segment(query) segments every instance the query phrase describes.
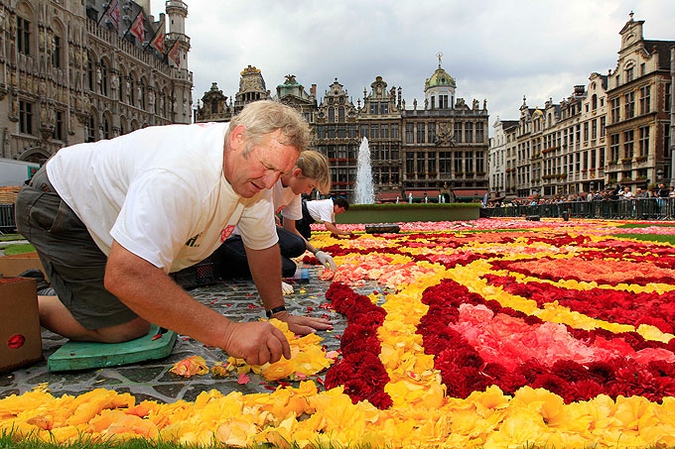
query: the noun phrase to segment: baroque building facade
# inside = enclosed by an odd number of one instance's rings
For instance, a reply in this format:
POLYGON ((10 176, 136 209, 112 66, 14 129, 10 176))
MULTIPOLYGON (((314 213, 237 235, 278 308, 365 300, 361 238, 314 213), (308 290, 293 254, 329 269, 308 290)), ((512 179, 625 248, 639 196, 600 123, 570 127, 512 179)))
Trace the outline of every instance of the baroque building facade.
POLYGON ((406 108, 401 87, 388 88, 387 82, 379 75, 355 102, 336 77, 321 98, 317 98, 317 86, 313 83, 308 92, 297 80, 295 75, 287 75, 284 83, 278 85, 274 94, 267 90, 260 70, 250 65, 241 72, 238 92, 231 99, 224 95, 215 82, 199 101, 195 113, 195 122, 228 121, 248 102, 266 99, 273 99, 293 106, 299 110, 310 124, 312 131, 312 146, 329 157, 333 187, 332 194, 353 199, 356 185, 358 153, 362 140, 367 138, 376 197, 380 201, 405 201, 411 193, 416 201, 429 200, 438 202, 441 194, 467 201, 480 199, 487 190, 488 111, 486 101, 473 100, 471 106, 455 95, 456 81, 442 68, 440 54, 438 67, 425 84, 424 108, 419 108, 415 99, 411 108, 406 108))
POLYGON ((193 78, 186 61, 191 42, 185 34, 186 4, 180 0, 166 0, 166 10, 157 20, 150 14, 149 0, 0 0, 0 123, 2 151, 0 157, 42 163, 62 147, 78 143, 112 138, 146 126, 190 122, 193 78))
POLYGON ((643 31, 644 21, 635 21, 632 12, 629 20, 620 31, 621 43, 616 67, 605 76, 595 72, 590 75, 588 85, 575 86, 571 95, 558 104, 548 100, 542 109, 528 107, 524 97, 518 121, 496 119, 490 145, 491 168, 490 189, 514 197, 579 195, 619 186, 648 189, 660 182, 673 184, 675 109, 671 88, 675 82, 675 41, 644 40, 643 31), (499 165, 499 157, 505 157, 505 164, 499 165))

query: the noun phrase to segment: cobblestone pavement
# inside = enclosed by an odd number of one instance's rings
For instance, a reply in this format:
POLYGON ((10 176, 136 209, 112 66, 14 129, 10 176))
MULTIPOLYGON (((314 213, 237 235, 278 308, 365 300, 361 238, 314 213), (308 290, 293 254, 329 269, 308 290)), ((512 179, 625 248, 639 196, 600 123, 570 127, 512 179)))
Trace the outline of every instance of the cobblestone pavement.
MULTIPOLYGON (((43 329, 43 361, 8 373, 0 374, 0 398, 29 391, 41 384, 47 384, 49 391, 58 397, 64 394, 76 395, 101 387, 134 394, 138 402, 147 399, 170 402, 182 399, 192 402, 200 392, 216 389, 226 394, 232 391, 239 391, 245 394, 252 393, 269 392, 279 385, 275 382, 268 383, 261 377, 251 373, 251 381, 244 385, 238 384, 236 373, 224 378, 213 378, 210 374, 185 378, 169 372, 174 363, 192 355, 202 355, 210 368, 216 361, 227 361, 228 355, 219 349, 207 346, 190 338, 180 335, 172 352, 167 358, 124 366, 68 372, 48 372, 46 359, 67 340, 43 329)), ((254 285, 251 280, 233 280, 188 290, 196 299, 235 320, 242 321, 258 320, 264 316, 264 310, 254 285)), ((328 308, 319 308, 322 304, 326 304, 325 293, 330 283, 318 279, 320 267, 309 267, 310 283, 294 283, 295 294, 285 297, 288 310, 296 314, 326 315, 333 322, 334 330, 319 333, 327 350, 338 350, 340 336, 346 325, 344 317, 328 308)))

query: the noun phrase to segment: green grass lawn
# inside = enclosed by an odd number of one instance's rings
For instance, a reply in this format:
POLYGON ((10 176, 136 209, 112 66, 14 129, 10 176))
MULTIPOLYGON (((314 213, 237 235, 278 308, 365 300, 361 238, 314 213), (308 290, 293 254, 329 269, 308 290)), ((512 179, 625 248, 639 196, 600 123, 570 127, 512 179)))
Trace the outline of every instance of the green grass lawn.
POLYGON ((648 234, 615 234, 613 235, 619 238, 624 238, 635 239, 645 241, 663 242, 675 245, 675 235, 648 234))
MULTIPOLYGON (((9 434, 3 433, 0 437, 0 449, 114 449, 187 449, 206 448, 202 446, 174 443, 162 442, 140 439, 136 439, 120 442, 98 442, 88 441, 85 437, 81 441, 66 444, 50 443, 41 442, 34 438, 29 438, 17 441, 9 434)), ((215 444, 209 447, 218 448, 226 448, 226 445, 215 444)))

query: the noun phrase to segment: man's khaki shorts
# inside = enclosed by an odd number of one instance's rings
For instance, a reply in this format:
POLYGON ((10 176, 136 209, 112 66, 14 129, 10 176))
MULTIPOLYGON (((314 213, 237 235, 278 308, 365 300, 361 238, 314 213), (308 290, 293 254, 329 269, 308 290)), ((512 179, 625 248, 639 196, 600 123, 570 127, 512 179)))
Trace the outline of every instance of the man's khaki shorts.
POLYGON ((98 329, 122 324, 138 316, 104 287, 104 277, 107 258, 94 242, 85 226, 72 210, 59 196, 49 181, 44 165, 33 177, 28 185, 21 188, 16 201, 16 218, 18 232, 35 247, 48 278, 62 303, 66 306, 76 320, 87 329, 98 329))

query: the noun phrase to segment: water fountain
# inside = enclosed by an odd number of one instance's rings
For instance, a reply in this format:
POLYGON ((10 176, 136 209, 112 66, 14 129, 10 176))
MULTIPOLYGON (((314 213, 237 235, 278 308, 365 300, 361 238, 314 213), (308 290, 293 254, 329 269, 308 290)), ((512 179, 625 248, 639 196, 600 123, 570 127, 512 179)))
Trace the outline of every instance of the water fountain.
POLYGON ((375 201, 374 189, 372 177, 370 153, 367 137, 364 137, 361 142, 359 149, 357 163, 357 173, 355 193, 355 204, 373 204, 375 201))
POLYGON ((473 203, 459 204, 435 204, 422 200, 426 204, 414 203, 412 192, 402 193, 401 197, 397 196, 395 204, 382 203, 376 204, 375 199, 369 148, 367 138, 363 137, 360 147, 357 160, 357 173, 353 206, 349 208, 349 213, 336 215, 337 223, 365 225, 366 233, 391 233, 400 231, 398 223, 403 222, 426 221, 443 221, 474 220, 479 218, 480 204, 473 203))

